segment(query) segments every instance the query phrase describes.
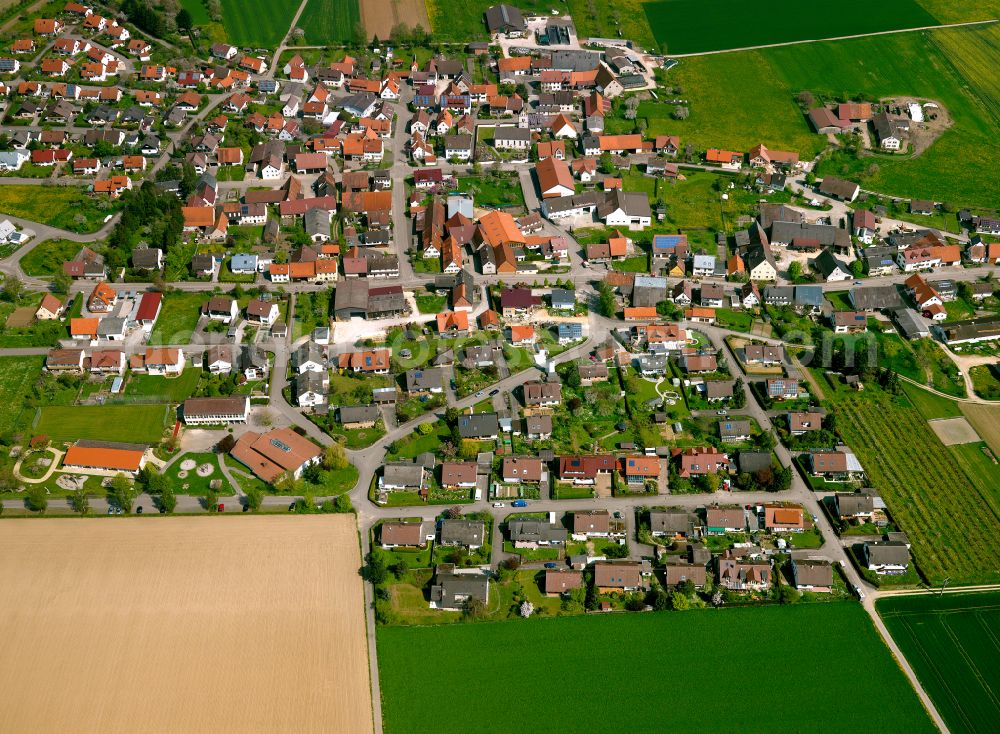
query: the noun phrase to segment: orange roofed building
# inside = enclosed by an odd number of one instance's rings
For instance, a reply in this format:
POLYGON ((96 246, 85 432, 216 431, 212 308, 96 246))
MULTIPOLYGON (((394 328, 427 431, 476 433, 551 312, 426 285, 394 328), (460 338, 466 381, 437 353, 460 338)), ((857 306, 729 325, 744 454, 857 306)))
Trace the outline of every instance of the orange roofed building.
POLYGON ((231 452, 232 456, 265 482, 274 483, 286 474, 298 479, 305 467, 319 462, 323 452, 318 446, 288 428, 279 428, 264 434, 253 432, 244 433, 236 443, 231 452))
POLYGON ((145 453, 146 447, 142 445, 80 440, 68 449, 65 455, 62 470, 69 471, 123 473, 135 476, 145 464, 145 453))

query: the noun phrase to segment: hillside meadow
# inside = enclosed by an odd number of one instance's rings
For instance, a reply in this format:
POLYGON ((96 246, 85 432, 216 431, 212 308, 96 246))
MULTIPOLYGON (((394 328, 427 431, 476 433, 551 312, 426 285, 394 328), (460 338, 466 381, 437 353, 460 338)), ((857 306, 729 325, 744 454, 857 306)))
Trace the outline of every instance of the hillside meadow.
POLYGON ((644 4, 644 9, 655 37, 660 43, 662 52, 670 54, 684 54, 842 36, 938 25, 939 21, 915 0, 888 0, 875 4, 865 0, 842 0, 835 4, 806 4, 796 0, 771 0, 763 13, 761 5, 740 0, 661 0, 644 4))
POLYGON ((662 732, 667 721, 670 730, 823 731, 835 720, 839 730, 917 733, 935 731, 924 710, 862 608, 852 602, 660 613, 599 615, 423 627, 379 627, 377 641, 386 734, 435 731, 491 732, 502 731, 595 731, 662 732), (759 681, 749 686, 726 680, 726 670, 757 673, 759 681), (752 710, 734 712, 733 696, 754 696, 752 710), (439 691, 468 691, 442 702, 439 691), (418 682, 426 678, 432 666, 433 691, 418 682), (482 684, 473 692, 468 688, 473 680, 482 684))
POLYGON ((667 84, 681 87, 676 96, 687 100, 691 116, 685 120, 672 120, 668 106, 647 101, 638 112, 647 119, 650 134, 677 134, 700 149, 712 147, 745 150, 762 141, 773 148, 796 150, 808 160, 827 147, 826 138, 813 132, 795 97, 806 90, 820 98, 913 96, 937 101, 946 107, 955 124, 917 158, 878 156, 847 160, 836 156, 820 164, 818 173, 846 176, 882 193, 993 208, 1000 199, 1000 179, 982 166, 985 161, 1000 159, 1000 23, 988 26, 935 30, 689 58, 685 58, 667 74, 667 84))

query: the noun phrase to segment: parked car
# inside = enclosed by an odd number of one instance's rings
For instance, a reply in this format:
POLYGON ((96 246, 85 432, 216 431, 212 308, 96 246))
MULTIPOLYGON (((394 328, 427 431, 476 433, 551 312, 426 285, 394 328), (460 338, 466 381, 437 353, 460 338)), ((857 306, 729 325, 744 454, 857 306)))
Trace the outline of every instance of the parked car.
POLYGON ((504 508, 505 504, 501 502, 494 502, 493 505, 494 508, 504 508))
POLYGON ((523 500, 524 499, 520 499, 512 502, 510 506, 520 508, 527 507, 527 501, 523 500))
POLYGON ((491 391, 490 390, 489 396, 495 396, 499 394, 500 390, 499 389, 495 389, 491 391))
POLYGON ((217 512, 221 512, 220 513, 225 511, 225 506, 223 503, 219 503, 217 507, 217 512))
POLYGON ((143 514, 144 507, 140 506, 136 508, 136 514, 143 514))
POLYGON ((557 563, 553 562, 545 562, 544 567, 548 569, 553 569, 557 568, 557 563))

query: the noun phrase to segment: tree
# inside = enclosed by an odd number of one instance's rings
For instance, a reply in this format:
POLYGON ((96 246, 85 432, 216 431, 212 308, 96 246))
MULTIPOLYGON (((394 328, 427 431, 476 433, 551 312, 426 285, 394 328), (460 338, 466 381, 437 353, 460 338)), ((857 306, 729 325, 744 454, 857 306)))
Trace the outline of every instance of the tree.
POLYGON ((609 175, 615 172, 615 168, 611 154, 607 152, 601 154, 598 165, 600 172, 606 175, 609 175))
POLYGON ((786 584, 780 586, 778 597, 781 604, 793 604, 799 601, 801 597, 800 591, 786 584))
POLYGON ((69 496, 69 501, 72 509, 76 512, 82 515, 88 514, 90 510, 89 497, 84 491, 78 491, 69 496))
POLYGON ((111 496, 114 500, 116 505, 126 513, 131 513, 137 492, 131 480, 122 473, 118 473, 111 479, 110 486, 111 496))
POLYGON ((486 605, 482 600, 475 598, 469 598, 465 603, 462 615, 470 619, 480 619, 486 615, 486 605))
POLYGON ((698 476, 697 483, 701 491, 706 492, 713 493, 717 491, 721 485, 721 478, 717 472, 711 472, 698 476))
POLYGON ((251 485, 245 490, 247 506, 252 512, 257 512, 260 508, 262 504, 263 492, 257 485, 251 485))
POLYGON ((744 384, 742 378, 737 378, 734 383, 733 390, 733 395, 730 402, 731 407, 735 409, 740 409, 744 407, 746 403, 746 397, 744 384))
POLYGON ((384 552, 378 548, 372 548, 368 555, 368 561, 365 572, 367 580, 376 586, 382 585, 386 582, 388 574, 388 570, 386 558, 384 552))
POLYGON ((688 118, 690 113, 688 107, 679 105, 675 107, 672 113, 673 118, 677 120, 684 120, 688 118))
POLYGON ((567 386, 573 388, 579 387, 581 383, 581 379, 578 365, 575 361, 568 364, 565 376, 567 386))
POLYGON ((789 265, 787 279, 794 282, 802 276, 802 265, 800 261, 792 260, 789 265))
POLYGON ((670 608, 670 597, 663 589, 658 587, 650 595, 647 601, 656 611, 664 611, 670 608))
POLYGON ((175 16, 175 22, 179 30, 186 31, 190 31, 193 25, 193 19, 190 12, 186 8, 182 8, 175 16))
POLYGON ((519 609, 519 613, 522 618, 529 618, 534 611, 534 606, 530 601, 526 600, 521 603, 519 609))
POLYGON ((69 290, 72 284, 72 278, 68 274, 61 270, 59 270, 54 275, 52 279, 52 286, 54 293, 61 295, 65 295, 69 293, 69 290))
POLYGON ((176 497, 172 489, 169 485, 165 485, 160 493, 159 500, 159 506, 165 513, 170 514, 176 509, 176 497))
POLYGON ((25 290, 24 284, 18 277, 9 274, 4 281, 3 288, 4 296, 10 301, 14 303, 19 302, 25 290))
POLYGON ((48 501, 48 493, 44 486, 40 484, 33 484, 27 489, 26 499, 27 505, 30 510, 43 514, 47 511, 48 501))
POLYGON ((864 262, 860 259, 855 259, 851 264, 851 269, 852 273, 855 278, 861 278, 864 274, 864 262))
POLYGON ((400 579, 405 576, 409 569, 408 564, 404 558, 400 558, 397 562, 393 564, 390 568, 394 576, 398 579, 400 579))
POLYGON ((610 285, 602 281, 598 284, 597 288, 599 296, 599 311, 604 317, 613 318, 617 310, 617 301, 614 292, 610 285))
POLYGON ((683 611, 691 608, 690 598, 678 590, 671 593, 670 596, 671 608, 677 611, 683 611))
POLYGON ((212 489, 208 489, 205 495, 204 501, 207 512, 216 513, 218 510, 218 496, 216 491, 212 489))

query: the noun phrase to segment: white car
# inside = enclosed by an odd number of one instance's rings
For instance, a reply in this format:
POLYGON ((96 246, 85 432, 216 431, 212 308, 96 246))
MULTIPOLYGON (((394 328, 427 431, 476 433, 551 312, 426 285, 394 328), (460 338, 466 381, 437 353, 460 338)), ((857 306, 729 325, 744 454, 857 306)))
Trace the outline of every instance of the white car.
POLYGON ((717 411, 717 415, 722 416, 728 415, 728 411, 724 409, 717 411))
POLYGON ((504 508, 505 504, 501 502, 494 502, 493 505, 494 508, 504 508))

